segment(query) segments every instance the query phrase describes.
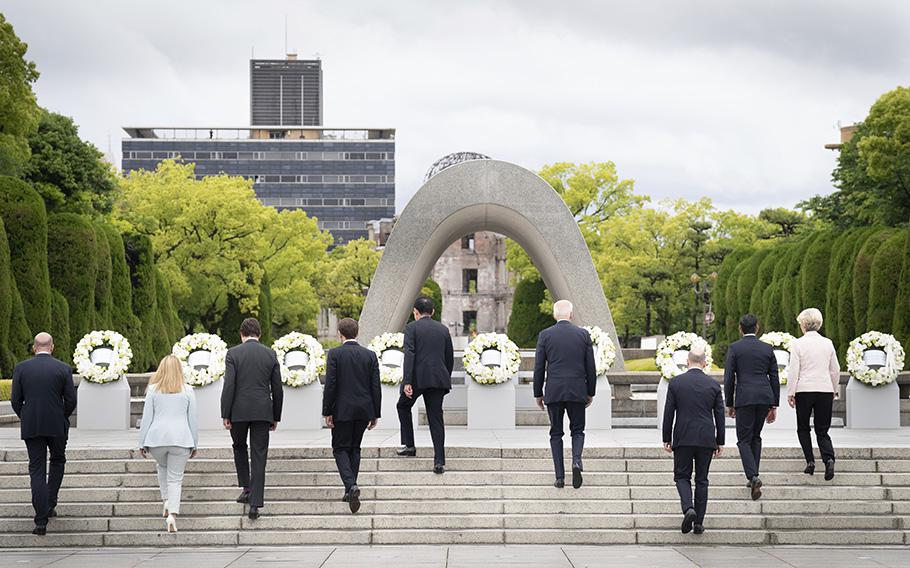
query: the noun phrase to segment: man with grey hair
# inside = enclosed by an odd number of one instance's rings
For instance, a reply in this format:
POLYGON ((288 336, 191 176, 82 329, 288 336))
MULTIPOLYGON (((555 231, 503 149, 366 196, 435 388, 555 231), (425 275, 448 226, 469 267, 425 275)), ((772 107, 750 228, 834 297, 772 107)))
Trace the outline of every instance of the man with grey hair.
POLYGON ((29 458, 29 471, 35 527, 33 534, 42 536, 46 534, 48 519, 55 516, 59 490, 63 479, 66 459, 65 455, 70 416, 76 408, 76 395, 71 368, 51 355, 54 348, 53 339, 50 334, 42 332, 35 337, 33 345, 35 357, 19 363, 14 369, 11 398, 11 406, 20 419, 21 437, 25 442, 29 458), (48 452, 50 452, 50 467, 48 471, 48 452))
POLYGON ((695 534, 703 534, 708 495, 708 474, 712 458, 720 456, 725 442, 725 426, 723 393, 719 383, 705 373, 706 357, 704 345, 695 344, 688 354, 688 371, 670 380, 664 412, 663 427, 663 445, 665 450, 674 454, 674 479, 680 499, 683 516, 681 531, 685 534, 694 530, 695 534), (694 462, 696 488, 694 503, 691 481, 694 462))
POLYGON ((589 333, 571 322, 573 305, 567 300, 559 300, 552 307, 556 324, 540 332, 537 343, 533 387, 538 406, 548 411, 550 422, 550 441, 556 476, 555 487, 562 488, 565 484, 565 468, 563 455, 564 417, 568 413, 572 442, 572 457, 573 487, 578 488, 582 486, 582 454, 584 442, 585 410, 592 403, 596 386, 596 375, 592 340, 589 333))

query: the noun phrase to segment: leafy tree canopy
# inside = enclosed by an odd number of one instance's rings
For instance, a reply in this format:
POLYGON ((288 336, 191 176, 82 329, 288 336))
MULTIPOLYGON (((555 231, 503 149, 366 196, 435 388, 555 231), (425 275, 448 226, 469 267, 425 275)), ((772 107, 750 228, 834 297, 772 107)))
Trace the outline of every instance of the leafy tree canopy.
POLYGON ((18 175, 28 160, 30 152, 28 138, 37 128, 39 117, 39 110, 32 87, 39 75, 34 63, 25 59, 27 45, 19 39, 10 23, 0 13, 0 93, 0 175, 18 175))

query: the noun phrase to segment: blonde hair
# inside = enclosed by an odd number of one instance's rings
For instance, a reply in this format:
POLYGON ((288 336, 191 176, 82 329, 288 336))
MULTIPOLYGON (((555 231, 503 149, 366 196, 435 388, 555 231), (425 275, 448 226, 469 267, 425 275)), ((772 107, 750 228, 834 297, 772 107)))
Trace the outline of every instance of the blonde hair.
POLYGON ((806 308, 797 316, 797 321, 804 331, 817 331, 822 327, 823 321, 822 312, 816 308, 806 308))
POLYGON ((161 360, 157 369, 149 381, 149 386, 154 386, 159 393, 166 394, 182 393, 185 388, 184 376, 182 366, 178 358, 173 355, 167 355, 161 360))

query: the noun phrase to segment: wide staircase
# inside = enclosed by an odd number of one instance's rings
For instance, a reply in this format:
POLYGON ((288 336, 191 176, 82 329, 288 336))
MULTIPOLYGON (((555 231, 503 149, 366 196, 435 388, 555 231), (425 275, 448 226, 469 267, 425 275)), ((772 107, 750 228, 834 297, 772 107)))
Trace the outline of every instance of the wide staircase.
POLYGON ((713 463, 707 532, 701 536, 679 534, 680 512, 672 477, 672 460, 658 448, 587 448, 584 488, 554 489, 548 449, 449 448, 448 472, 441 476, 431 473, 430 450, 421 448, 418 459, 395 458, 392 448, 366 448, 361 468, 362 510, 353 516, 340 498, 343 492, 328 448, 273 448, 270 455, 266 508, 258 521, 246 519, 244 506, 233 502, 238 493, 229 449, 205 449, 188 465, 178 534, 165 533, 153 462, 126 450, 71 450, 57 518, 51 520, 47 537, 33 536, 25 450, 0 451, 0 547, 358 544, 426 543, 626 543, 821 544, 910 544, 910 448, 842 449, 834 482, 802 474, 803 463, 797 449, 766 448, 763 464, 764 496, 759 502, 750 501, 738 459, 730 453, 713 463))

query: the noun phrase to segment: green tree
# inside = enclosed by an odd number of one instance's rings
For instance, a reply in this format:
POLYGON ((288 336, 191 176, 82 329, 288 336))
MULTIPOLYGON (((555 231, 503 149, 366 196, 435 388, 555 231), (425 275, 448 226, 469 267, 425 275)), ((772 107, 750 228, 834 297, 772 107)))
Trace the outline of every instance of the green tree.
POLYGON ((784 331, 794 334, 798 334, 796 318, 803 308, 800 289, 801 273, 803 262, 808 251, 816 239, 814 233, 797 242, 784 260, 788 264, 781 280, 781 300, 780 307, 785 325, 780 331, 784 331))
MULTIPOLYGON (((434 302, 435 310, 432 319, 441 322, 443 307, 443 298, 441 288, 432 278, 426 280, 420 291, 420 295, 431 298, 434 302)), ((408 319, 408 323, 414 320, 412 312, 408 319)))
POLYGON ((9 333, 8 346, 12 365, 29 357, 29 346, 33 339, 33 335, 26 320, 24 307, 20 294, 16 285, 15 279, 12 280, 13 287, 11 301, 10 329, 9 333))
MULTIPOLYGON (((848 259, 844 260, 843 270, 838 276, 836 323, 839 342, 836 344, 841 361, 845 362, 846 349, 850 341, 861 333, 858 329, 855 317, 853 284, 855 267, 860 250, 865 243, 878 229, 874 228, 862 228, 855 232, 849 247, 848 259)), ((832 332, 829 326, 828 333, 832 332)))
POLYGON ((100 224, 96 223, 93 227, 95 235, 95 248, 94 259, 96 263, 96 278, 94 290, 94 317, 92 327, 96 329, 109 329, 112 325, 113 300, 112 295, 112 261, 110 245, 104 229, 100 224))
POLYGON ((726 256, 720 265, 718 271, 718 277, 713 295, 713 304, 717 325, 717 334, 716 341, 718 345, 725 345, 735 340, 737 336, 735 332, 735 324, 740 316, 737 312, 737 306, 735 300, 727 303, 727 291, 732 289, 731 298, 735 296, 736 280, 733 275, 737 267, 747 259, 754 251, 750 248, 738 248, 726 256), (735 333, 731 336, 728 332, 732 328, 735 333))
POLYGON ((372 243, 364 239, 356 239, 335 248, 323 262, 318 291, 323 306, 332 310, 339 318, 348 317, 359 319, 364 302, 381 255, 372 243))
POLYGON ((138 338, 135 342, 129 337, 134 355, 132 366, 134 372, 144 372, 154 368, 158 362, 152 337, 157 327, 158 319, 156 276, 153 247, 150 238, 144 235, 124 234, 124 241, 127 263, 129 268, 132 293, 131 303, 136 317, 140 322, 138 338))
POLYGON ((853 304, 856 335, 875 329, 869 325, 868 317, 871 306, 870 286, 873 263, 877 253, 894 233, 892 230, 880 230, 869 236, 859 251, 854 264, 853 275, 853 304))
POLYGON ((261 286, 259 301, 258 317, 261 323, 262 329, 262 335, 261 339, 264 344, 271 345, 274 341, 273 337, 272 306, 272 301, 271 292, 269 286, 269 279, 264 277, 261 286))
POLYGON ((528 279, 520 281, 516 286, 512 304, 512 308, 507 329, 507 334, 512 341, 516 343, 519 347, 528 348, 535 346, 540 332, 554 323, 553 317, 540 312, 539 305, 543 300, 546 287, 541 280, 528 279))
POLYGON ((5 226, 11 254, 11 269, 19 290, 29 328, 40 331, 49 329, 51 322, 50 287, 48 271, 48 231, 47 218, 44 205, 36 191, 23 181, 11 177, 0 176, 0 214, 5 226))
POLYGON ((810 221, 806 214, 802 212, 783 208, 768 208, 760 211, 758 218, 777 227, 771 236, 776 237, 787 237, 795 235, 805 227, 811 225, 810 221))
POLYGON ((141 333, 141 322, 133 312, 132 303, 132 287, 130 277, 130 270, 127 263, 123 237, 117 229, 109 224, 104 223, 99 225, 110 250, 111 268, 111 283, 110 287, 111 305, 111 321, 110 328, 124 335, 130 343, 134 351, 142 344, 141 333))
POLYGON ((832 254, 832 248, 835 238, 833 234, 827 232, 823 232, 818 234, 807 250, 800 272, 800 297, 802 309, 814 307, 820 310, 826 306, 827 286, 830 259, 832 254))
POLYGON ((67 301, 63 294, 56 290, 52 290, 52 322, 50 330, 55 343, 54 356, 58 359, 68 364, 72 364, 73 352, 75 348, 75 343, 71 337, 69 323, 69 306, 67 301))
POLYGON ((784 318, 781 307, 782 297, 782 280, 787 269, 787 259, 793 244, 789 243, 778 244, 775 248, 774 267, 771 281, 762 294, 762 310, 765 331, 778 331, 787 329, 788 325, 784 318))
POLYGON ((760 266, 769 252, 769 249, 760 249, 755 251, 751 257, 745 261, 744 265, 737 278, 736 292, 737 310, 740 315, 745 314, 750 312, 753 289, 756 287, 756 283, 760 266))
POLYGON ((10 252, 7 238, 2 219, 0 217, 0 378, 6 378, 10 377, 14 365, 13 358, 8 346, 10 327, 10 320, 12 308, 12 297, 14 286, 10 265, 10 252))
POLYGON ((77 127, 71 118, 42 109, 37 130, 29 136, 31 158, 24 169, 22 177, 31 183, 44 199, 48 210, 54 212, 65 211, 89 214, 107 214, 112 210, 117 188, 116 176, 110 164, 105 161, 104 156, 96 147, 80 138, 77 127))
POLYGON ((27 45, 18 38, 11 24, 0 13, 0 67, 3 71, 0 75, 0 175, 18 175, 29 158, 28 136, 38 127, 39 111, 32 86, 39 76, 34 63, 25 59, 27 45))
POLYGON ((748 311, 757 316, 765 329, 770 331, 774 329, 769 327, 769 315, 765 310, 764 295, 771 285, 773 278, 774 269, 778 265, 781 253, 785 250, 781 247, 775 247, 768 250, 758 267, 754 284, 752 288, 751 296, 748 311))
POLYGON ((898 292, 894 310, 893 333, 903 346, 910 348, 910 230, 908 230, 906 239, 902 248, 901 270, 898 283, 898 292))
POLYGON ((906 231, 900 231, 893 234, 881 247, 876 253, 871 266, 869 285, 869 294, 867 324, 869 328, 886 333, 891 333, 894 319, 895 299, 898 293, 898 282, 904 255, 903 251, 907 238, 906 231))
POLYGON ((825 323, 825 335, 833 342, 836 347, 840 345, 841 341, 839 325, 839 307, 840 280, 845 272, 852 269, 854 258, 852 254, 853 245, 860 230, 850 230, 833 239, 831 250, 830 265, 827 276, 825 300, 823 311, 825 323))
POLYGON ((71 213, 59 213, 48 216, 48 266, 52 287, 60 292, 68 301, 71 338, 77 343, 86 333, 92 330, 94 319, 95 289, 97 273, 95 232, 91 223, 83 216, 71 213))

